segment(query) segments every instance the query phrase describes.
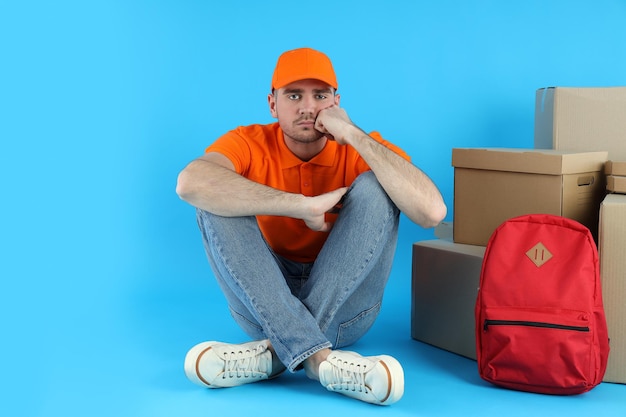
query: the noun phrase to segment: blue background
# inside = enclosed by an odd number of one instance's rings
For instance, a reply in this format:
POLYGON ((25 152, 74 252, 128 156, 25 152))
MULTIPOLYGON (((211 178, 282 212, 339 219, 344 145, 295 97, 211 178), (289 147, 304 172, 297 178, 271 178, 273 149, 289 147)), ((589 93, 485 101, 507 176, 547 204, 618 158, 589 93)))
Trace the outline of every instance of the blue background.
POLYGON ((348 413, 410 415, 623 415, 626 410, 626 385, 603 384, 586 394, 574 397, 551 397, 495 389, 478 378, 474 362, 410 339, 410 267, 412 242, 433 237, 432 230, 423 230, 402 218, 399 247, 382 315, 370 333, 354 347, 363 354, 391 353, 399 358, 405 367, 407 382, 404 400, 389 408, 376 407, 328 393, 301 374, 286 375, 271 383, 211 391, 197 388, 185 379, 181 364, 188 348, 202 340, 246 341, 246 337, 231 320, 205 259, 192 208, 178 199, 174 191, 177 173, 217 136, 240 124, 272 122, 266 100, 273 66, 280 52, 305 45, 322 50, 333 59, 345 109, 364 130, 376 130, 406 150, 441 189, 452 217, 453 189, 452 148, 486 146, 533 147, 534 90, 547 86, 626 86, 626 0, 436 1, 321 0, 316 2, 269 1, 111 0, 45 2, 24 0, 0 2, 0 169, 2 213, 0 220, 1 415, 31 416, 288 415, 315 415, 348 413))

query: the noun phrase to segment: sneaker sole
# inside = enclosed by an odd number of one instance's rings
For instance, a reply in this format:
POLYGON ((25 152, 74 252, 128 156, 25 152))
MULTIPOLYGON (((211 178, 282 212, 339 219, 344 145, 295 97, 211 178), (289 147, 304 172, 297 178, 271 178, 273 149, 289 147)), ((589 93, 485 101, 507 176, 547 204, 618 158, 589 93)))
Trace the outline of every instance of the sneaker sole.
POLYGON ((218 342, 211 341, 198 344, 189 350, 185 358, 184 365, 184 370, 188 379, 197 385, 210 388, 217 388, 210 384, 200 375, 199 366, 200 361, 203 355, 213 347, 218 342))
POLYGON ((399 362, 393 357, 386 355, 382 355, 377 357, 382 365, 387 369, 389 383, 390 385, 387 397, 380 401, 380 405, 387 405, 395 403, 403 396, 404 390, 404 374, 403 369, 399 362))

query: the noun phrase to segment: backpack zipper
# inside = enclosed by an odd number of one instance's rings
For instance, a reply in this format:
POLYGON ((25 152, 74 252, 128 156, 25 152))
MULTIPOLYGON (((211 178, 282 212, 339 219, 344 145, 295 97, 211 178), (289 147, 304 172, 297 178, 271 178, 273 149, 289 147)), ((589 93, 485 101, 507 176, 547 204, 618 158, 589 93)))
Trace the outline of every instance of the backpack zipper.
POLYGON ((588 326, 572 326, 541 322, 526 321, 506 320, 494 320, 486 319, 484 323, 483 330, 487 331, 489 326, 496 325, 522 326, 554 329, 561 330, 567 330, 585 332, 589 332, 590 330, 588 326))

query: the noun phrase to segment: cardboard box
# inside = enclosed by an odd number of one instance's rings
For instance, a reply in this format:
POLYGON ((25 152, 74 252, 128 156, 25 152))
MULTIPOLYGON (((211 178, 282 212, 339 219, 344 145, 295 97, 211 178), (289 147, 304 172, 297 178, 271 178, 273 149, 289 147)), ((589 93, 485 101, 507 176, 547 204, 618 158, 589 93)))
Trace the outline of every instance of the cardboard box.
POLYGON ((626 255, 626 204, 626 195, 614 194, 608 194, 601 205, 600 213, 599 248, 601 277, 604 307, 607 319, 611 350, 609 356, 607 370, 603 380, 609 382, 626 383, 626 255))
POLYGON ((586 88, 576 88, 551 87, 537 90, 535 100, 535 116, 534 147, 540 149, 551 149, 583 152, 588 151, 609 151, 609 159, 626 160, 626 87, 586 88))
POLYGON ((521 215, 542 213, 558 215, 576 220, 585 225, 597 236, 599 206, 606 192, 604 166, 607 159, 607 152, 574 152, 550 150, 490 148, 454 148, 452 155, 452 163, 454 167, 454 199, 453 240, 457 243, 485 246, 494 230, 507 219, 521 215))
POLYGON ((626 176, 626 162, 616 161, 611 160, 606 162, 605 167, 605 173, 608 175, 622 176, 626 176))
POLYGON ((607 178, 607 191, 613 193, 617 193, 626 194, 626 176, 616 176, 608 175, 607 178))
POLYGON ((449 240, 437 239, 418 242, 413 245, 412 274, 411 336, 415 339, 472 359, 476 360, 474 306, 476 301, 485 247, 457 244, 449 240))

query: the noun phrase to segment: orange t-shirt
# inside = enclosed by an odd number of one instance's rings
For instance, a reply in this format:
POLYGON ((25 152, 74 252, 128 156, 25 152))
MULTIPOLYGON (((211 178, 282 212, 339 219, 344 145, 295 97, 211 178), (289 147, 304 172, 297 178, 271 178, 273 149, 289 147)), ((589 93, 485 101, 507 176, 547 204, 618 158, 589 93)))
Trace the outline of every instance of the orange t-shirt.
MULTIPOLYGON (((357 176, 370 169, 355 149, 347 145, 340 145, 333 141, 328 141, 324 149, 310 161, 302 161, 291 152, 285 144, 283 132, 278 123, 263 125, 254 125, 238 127, 219 138, 211 145, 206 148, 206 152, 218 152, 226 156, 233 164, 237 173, 251 180, 286 192, 302 194, 306 196, 316 196, 346 186, 350 186, 357 176)), ((277 216, 257 216, 258 225, 270 247, 279 255, 298 262, 314 262, 329 233, 312 231, 301 219, 277 216)), ((386 141, 376 132, 371 132, 371 137, 409 161, 409 156, 398 147, 386 141)), ((327 213, 327 220, 333 223, 338 215, 327 213)))

